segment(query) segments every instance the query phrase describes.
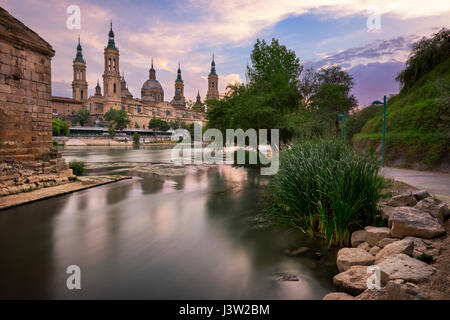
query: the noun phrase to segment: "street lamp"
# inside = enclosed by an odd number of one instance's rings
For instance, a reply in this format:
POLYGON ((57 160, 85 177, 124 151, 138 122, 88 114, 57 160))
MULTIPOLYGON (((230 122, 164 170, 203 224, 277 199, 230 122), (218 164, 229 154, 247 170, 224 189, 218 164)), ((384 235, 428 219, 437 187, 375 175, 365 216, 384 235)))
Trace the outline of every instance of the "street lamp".
POLYGON ((338 114, 338 117, 341 118, 343 117, 344 119, 344 145, 346 142, 346 124, 347 112, 344 112, 344 114, 338 114))
MULTIPOLYGON (((382 165, 384 168, 385 158, 385 139, 386 121, 386 96, 384 96, 383 102, 383 127, 382 146, 382 165)), ((382 104, 380 101, 376 100, 377 101, 372 102, 372 104, 382 104)))

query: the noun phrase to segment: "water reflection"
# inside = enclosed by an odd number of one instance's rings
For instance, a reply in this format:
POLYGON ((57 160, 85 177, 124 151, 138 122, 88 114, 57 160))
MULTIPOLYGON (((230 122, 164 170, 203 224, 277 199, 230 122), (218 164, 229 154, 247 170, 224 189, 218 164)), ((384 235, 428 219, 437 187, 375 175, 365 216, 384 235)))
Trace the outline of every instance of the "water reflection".
MULTIPOLYGON (((206 167, 188 167, 186 175, 164 176, 153 173, 136 172, 127 162, 138 155, 128 155, 129 150, 120 149, 104 150, 78 148, 65 151, 70 157, 100 163, 115 163, 122 159, 123 171, 135 175, 132 180, 103 186, 5 211, 0 214, 0 248, 2 255, 0 266, 1 285, 0 298, 79 298, 236 299, 244 298, 279 299, 318 299, 331 289, 331 278, 335 271, 333 256, 317 257, 313 252, 324 249, 298 232, 273 227, 258 227, 254 218, 261 208, 263 189, 269 178, 260 176, 257 170, 236 169, 228 166, 206 167), (66 267, 72 264, 80 265, 82 272, 82 290, 77 292, 66 290, 66 267), (289 257, 283 254, 284 249, 294 246, 307 246, 313 249, 302 257, 289 257), (269 280, 270 276, 280 272, 297 274, 300 278, 300 282, 279 282, 269 280)), ((157 149, 154 162, 165 161, 162 155, 170 155, 170 151, 157 149)), ((151 149, 130 150, 151 157, 151 149)))

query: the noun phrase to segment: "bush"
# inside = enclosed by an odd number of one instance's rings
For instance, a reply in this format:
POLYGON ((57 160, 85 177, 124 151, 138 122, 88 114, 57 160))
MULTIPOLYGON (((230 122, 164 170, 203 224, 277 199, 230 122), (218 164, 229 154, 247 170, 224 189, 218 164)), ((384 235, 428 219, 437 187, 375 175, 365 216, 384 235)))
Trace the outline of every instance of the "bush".
POLYGON ((138 132, 134 132, 133 137, 133 142, 135 145, 139 145, 140 143, 140 134, 138 132))
POLYGON ((378 225, 379 217, 377 210, 377 203, 384 183, 382 178, 378 176, 379 164, 374 157, 358 153, 350 147, 345 145, 341 141, 327 140, 318 140, 307 142, 297 143, 289 150, 284 151, 281 155, 279 171, 272 179, 268 186, 266 194, 269 205, 265 210, 265 214, 273 220, 296 227, 308 234, 325 239, 329 245, 348 245, 351 232, 369 225, 378 225))
POLYGON ((83 175, 86 170, 85 165, 86 164, 82 161, 78 161, 74 160, 69 162, 69 168, 73 170, 73 174, 79 176, 83 175))
POLYGON ((433 256, 423 253, 421 255, 417 257, 417 259, 424 262, 428 264, 431 264, 434 260, 433 256))
POLYGON ((62 119, 57 118, 53 118, 52 121, 52 135, 55 136, 67 136, 69 133, 70 124, 69 123, 62 119))

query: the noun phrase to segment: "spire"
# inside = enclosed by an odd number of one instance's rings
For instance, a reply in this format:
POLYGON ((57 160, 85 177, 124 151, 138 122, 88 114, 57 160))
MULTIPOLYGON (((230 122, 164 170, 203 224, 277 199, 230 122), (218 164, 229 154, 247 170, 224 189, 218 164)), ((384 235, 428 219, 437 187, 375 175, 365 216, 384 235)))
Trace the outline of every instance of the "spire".
POLYGON ((181 75, 181 73, 180 62, 178 62, 177 78, 176 81, 179 82, 183 82, 181 75))
POLYGON ((110 26, 109 37, 107 49, 108 48, 117 50, 116 46, 115 45, 114 37, 114 33, 112 29, 112 21, 111 19, 110 26))
POLYGON ((215 64, 214 57, 214 53, 213 53, 211 65, 211 70, 209 75, 216 75, 215 64))
POLYGON ((153 62, 153 57, 151 60, 151 67, 149 71, 149 79, 152 80, 156 80, 156 76, 154 67, 153 62))
POLYGON ((85 61, 82 54, 82 48, 80 42, 80 36, 78 36, 78 42, 77 49, 77 53, 74 61, 78 62, 82 62, 84 63, 85 61))
POLYGON ((198 92, 196 99, 196 104, 201 104, 201 97, 199 93, 199 89, 198 92))
POLYGON ((97 86, 95 88, 95 96, 101 96, 101 89, 99 84, 99 80, 97 77, 97 86))

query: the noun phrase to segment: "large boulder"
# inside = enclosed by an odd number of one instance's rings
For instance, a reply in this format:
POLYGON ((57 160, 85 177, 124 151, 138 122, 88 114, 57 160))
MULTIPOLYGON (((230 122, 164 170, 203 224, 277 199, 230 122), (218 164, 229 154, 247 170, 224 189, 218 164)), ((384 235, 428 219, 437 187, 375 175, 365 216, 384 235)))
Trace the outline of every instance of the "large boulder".
POLYGON ((381 249, 380 247, 376 246, 372 247, 369 251, 369 253, 375 256, 376 256, 381 249))
POLYGON ((364 242, 360 244, 356 247, 364 250, 367 252, 369 252, 372 247, 366 242, 364 242))
POLYGON ((375 263, 378 264, 385 260, 388 257, 394 254, 402 253, 407 255, 410 256, 413 254, 414 247, 414 243, 413 241, 404 239, 405 240, 400 240, 387 245, 380 251, 376 254, 375 259, 375 263))
POLYGON ((361 294, 353 299, 360 300, 428 300, 427 296, 420 290, 418 286, 412 283, 397 280, 395 281, 389 281, 387 285, 379 290, 373 289, 367 289, 361 294))
POLYGON ((432 238, 441 235, 445 233, 445 229, 439 220, 428 213, 411 207, 398 207, 391 215, 389 219, 389 224, 391 227, 391 232, 392 236, 402 238, 408 236, 414 236, 424 238, 432 238))
POLYGON ((358 245, 364 242, 366 242, 366 230, 356 230, 358 231, 354 231, 351 235, 351 243, 352 247, 358 247, 358 245))
POLYGON ((322 300, 355 300, 355 297, 343 292, 332 292, 330 293, 329 293, 322 298, 322 300))
POLYGON ((333 277, 333 282, 335 286, 338 291, 342 291, 352 295, 358 295, 364 292, 367 288, 367 279, 372 275, 367 272, 367 266, 355 266, 350 266, 350 269, 338 274, 333 277))
POLYGON ((370 227, 370 226, 365 228, 366 232, 366 239, 369 245, 374 246, 378 246, 380 240, 385 239, 383 238, 388 238, 391 236, 391 232, 389 228, 383 227, 370 227))
POLYGON ((414 206, 417 202, 416 198, 413 196, 411 192, 407 192, 400 195, 395 196, 390 199, 387 204, 388 206, 395 207, 410 206, 414 206))
POLYGON ((358 248, 343 248, 338 251, 337 258, 337 265, 339 272, 343 272, 349 269, 354 265, 361 265, 368 266, 373 264, 375 260, 375 257, 366 251, 362 249, 358 248))
POLYGON ((416 199, 418 201, 422 200, 430 196, 427 190, 415 190, 417 191, 413 191, 412 194, 416 199))
POLYGON ((439 203, 435 201, 432 197, 428 197, 416 203, 415 208, 417 209, 428 213, 439 220, 442 224, 443 223, 449 209, 445 203, 439 203))
POLYGON ((400 240, 401 239, 395 238, 385 238, 381 240, 380 239, 379 246, 380 248, 384 248, 385 246, 389 244, 400 240))
POLYGON ((376 265, 380 268, 381 276, 381 280, 384 284, 392 280, 400 279, 407 282, 418 283, 422 283, 428 280, 435 271, 435 268, 417 259, 408 256, 402 253, 388 256, 382 263, 376 265))
POLYGON ((395 207, 390 206, 386 205, 382 207, 381 210, 382 219, 387 220, 388 220, 390 216, 393 212, 395 209, 395 207))
POLYGON ((441 245, 437 242, 434 242, 430 240, 423 239, 415 237, 405 237, 404 240, 412 241, 414 244, 414 248, 412 256, 416 258, 424 254, 430 255, 434 257, 438 255, 440 252, 441 245))

